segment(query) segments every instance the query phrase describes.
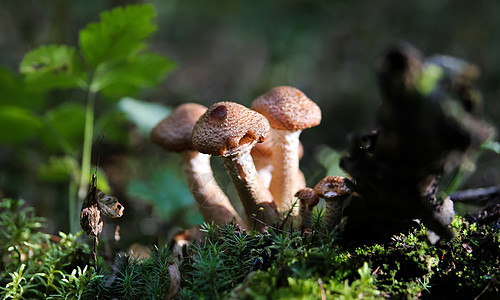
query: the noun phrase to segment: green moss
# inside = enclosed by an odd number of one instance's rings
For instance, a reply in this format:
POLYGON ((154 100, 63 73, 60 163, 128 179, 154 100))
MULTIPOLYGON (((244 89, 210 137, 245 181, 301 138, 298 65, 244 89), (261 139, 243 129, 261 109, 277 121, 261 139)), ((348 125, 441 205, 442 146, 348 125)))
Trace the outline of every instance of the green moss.
POLYGON ((244 299, 275 299, 279 298, 296 299, 319 299, 323 296, 330 298, 335 297, 335 299, 374 299, 381 298, 382 292, 375 287, 375 281, 366 262, 362 268, 358 269, 358 277, 352 281, 346 280, 340 281, 332 278, 326 279, 315 276, 298 277, 290 276, 286 277, 286 281, 280 280, 281 273, 276 269, 269 270, 268 272, 259 271, 251 274, 247 280, 230 294, 227 298, 244 299))
POLYGON ((90 252, 88 246, 77 242, 78 235, 60 233, 58 237, 52 237, 39 231, 44 225, 44 220, 34 216, 32 207, 21 209, 24 203, 22 200, 3 199, 0 205, 0 252, 2 268, 0 275, 1 294, 3 299, 40 298, 57 298, 62 295, 76 296, 82 295, 86 285, 92 277, 94 270, 85 266, 90 252))
POLYGON ((125 254, 118 255, 112 266, 101 261, 98 271, 87 265, 90 259, 89 246, 77 242, 77 236, 60 233, 60 241, 54 242, 50 236, 39 231, 44 225, 44 220, 34 216, 31 208, 20 209, 22 201, 5 199, 0 205, 2 271, 0 275, 2 299, 41 298, 79 298, 83 299, 140 298, 154 299, 163 298, 170 286, 169 265, 175 262, 179 267, 181 274, 181 290, 178 296, 185 299, 200 298, 266 299, 275 298, 317 299, 322 297, 339 299, 416 298, 470 298, 495 295, 500 287, 500 242, 498 226, 472 223, 461 217, 455 217, 451 225, 457 233, 454 239, 431 246, 427 240, 427 228, 420 226, 408 233, 394 236, 389 243, 350 248, 338 244, 335 231, 315 231, 311 234, 302 236, 299 231, 287 232, 270 230, 266 233, 246 232, 233 225, 218 227, 205 223, 202 229, 206 234, 203 241, 189 247, 183 259, 176 258, 168 246, 153 249, 150 258, 141 259, 125 254))

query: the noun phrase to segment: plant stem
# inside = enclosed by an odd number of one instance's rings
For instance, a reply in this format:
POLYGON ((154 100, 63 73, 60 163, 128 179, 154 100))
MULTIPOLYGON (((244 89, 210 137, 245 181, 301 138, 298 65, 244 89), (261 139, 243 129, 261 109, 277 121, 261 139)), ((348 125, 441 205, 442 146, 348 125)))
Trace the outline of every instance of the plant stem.
POLYGON ((94 121, 94 113, 95 93, 90 90, 90 87, 87 94, 87 100, 85 121, 84 138, 82 157, 81 170, 80 183, 78 191, 78 198, 80 203, 83 201, 87 194, 90 170, 93 137, 94 121))
POLYGON ((444 192, 448 195, 449 194, 457 191, 460 186, 464 181, 464 177, 466 176, 466 172, 465 172, 463 167, 461 165, 457 170, 455 175, 454 175, 452 180, 448 186, 446 188, 444 192))
POLYGON ((72 177, 69 181, 69 190, 68 194, 69 208, 69 217, 70 233, 75 234, 79 231, 78 226, 78 220, 79 210, 77 206, 77 200, 76 196, 77 188, 76 177, 72 177))

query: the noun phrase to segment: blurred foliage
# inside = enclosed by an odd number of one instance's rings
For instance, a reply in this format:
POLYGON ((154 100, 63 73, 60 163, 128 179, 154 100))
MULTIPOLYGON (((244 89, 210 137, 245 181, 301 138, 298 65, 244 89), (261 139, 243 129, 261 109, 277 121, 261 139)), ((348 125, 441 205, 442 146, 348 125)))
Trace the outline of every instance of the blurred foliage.
POLYGON ((329 147, 323 145, 318 151, 316 156, 317 162, 321 165, 326 169, 325 176, 346 176, 345 171, 340 168, 339 163, 341 158, 344 154, 329 147))
MULTIPOLYGON (((131 240, 144 238, 136 224, 156 210, 163 217, 175 215, 180 210, 189 210, 187 190, 178 173, 178 156, 166 153, 149 142, 147 131, 160 116, 167 115, 168 109, 189 101, 209 105, 218 100, 233 100, 248 105, 257 96, 277 85, 286 84, 296 86, 318 103, 323 112, 323 121, 318 127, 306 130, 301 136, 306 151, 301 164, 309 185, 314 185, 325 175, 339 174, 336 152, 344 152, 349 132, 365 132, 372 129, 379 100, 373 67, 380 52, 392 41, 403 40, 411 42, 427 54, 442 53, 460 57, 478 65, 482 72, 478 83, 486 98, 484 116, 493 123, 500 119, 500 95, 497 85, 500 69, 499 17, 500 3, 486 0, 471 2, 450 0, 403 2, 384 0, 375 2, 337 0, 209 1, 108 0, 91 2, 83 0, 22 1, 4 0, 0 5, 0 126, 0 195, 15 197, 22 196, 49 220, 49 230, 54 233, 67 228, 66 216, 68 189, 62 182, 79 163, 84 128, 86 87, 99 92, 94 135, 97 141, 104 135, 102 144, 94 144, 93 165, 99 163, 108 177, 110 187, 128 209, 122 225, 135 229, 127 231, 131 240), (127 9, 111 10, 117 6, 147 3, 139 18, 127 9), (174 65, 162 63, 163 54, 176 61, 177 68, 163 81, 157 79, 174 65), (135 97, 149 102, 138 106, 124 97, 135 97), (159 178, 166 180, 166 189, 159 178), (155 90, 143 88, 157 86, 155 90)), ((500 180, 500 159, 490 153, 479 158, 474 174, 464 179, 462 187, 497 185, 500 180)), ((226 174, 218 173, 217 178, 227 184, 226 174)), ((151 239, 166 236, 157 231, 151 239)), ((223 190, 232 190, 231 186, 223 186, 223 190)))
POLYGON ((170 112, 170 109, 160 104, 156 103, 149 103, 131 98, 126 97, 119 100, 118 106, 119 110, 126 114, 127 119, 133 122, 137 126, 141 133, 145 137, 149 137, 150 130, 164 118, 168 116, 170 112))
MULTIPOLYGON (((130 135, 123 131, 129 121, 135 121, 144 134, 162 117, 169 113, 161 105, 146 105, 140 101, 126 98, 118 102, 123 96, 133 96, 147 88, 158 84, 175 65, 172 61, 147 49, 146 39, 158 28, 151 20, 157 15, 152 5, 130 5, 101 13, 99 22, 89 24, 79 32, 79 47, 52 44, 40 46, 26 54, 20 63, 20 76, 2 68, 1 73, 5 80, 1 82, 5 87, 0 108, 5 130, 0 131, 0 142, 7 152, 7 165, 20 166, 33 163, 38 170, 35 174, 46 184, 69 182, 66 198, 68 202, 70 230, 76 232, 76 218, 79 208, 76 198, 76 182, 81 181, 80 189, 84 190, 91 173, 90 158, 95 132, 103 138, 106 132, 107 143, 126 146, 130 135), (35 157, 23 156, 10 158, 9 152, 23 147, 28 150, 31 145, 35 157), (114 105, 108 106, 97 103, 96 122, 94 127, 94 107, 96 96, 114 105), (148 118, 144 115, 153 111, 157 117, 148 118), (83 156, 82 163, 78 164, 79 156, 83 156), (35 101, 30 103, 32 94, 35 101)), ((12 178, 16 176, 16 171, 6 167, 3 172, 2 192, 15 195, 21 194, 25 186, 12 184, 12 178)), ((110 191, 105 175, 100 174, 99 186, 105 191, 110 191)), ((40 204, 44 199, 36 199, 40 204)), ((96 158, 96 165, 101 162, 96 158)), ((97 153, 101 151, 98 146, 97 153)))
POLYGON ((130 196, 152 204, 154 208, 154 215, 162 220, 168 220, 181 225, 185 228, 201 223, 203 220, 197 208, 194 204, 191 194, 185 182, 185 178, 183 172, 178 166, 178 159, 171 159, 160 166, 148 166, 149 174, 142 180, 132 180, 129 185, 127 192, 130 196))

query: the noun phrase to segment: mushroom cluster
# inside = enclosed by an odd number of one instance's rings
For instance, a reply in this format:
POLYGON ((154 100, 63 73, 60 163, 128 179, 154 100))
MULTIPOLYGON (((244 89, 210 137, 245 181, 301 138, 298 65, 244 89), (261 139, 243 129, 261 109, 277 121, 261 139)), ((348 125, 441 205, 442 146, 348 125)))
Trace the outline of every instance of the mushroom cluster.
POLYGON ((184 151, 184 166, 191 190, 205 221, 220 224, 235 222, 245 227, 263 231, 268 226, 281 229, 289 225, 305 233, 314 227, 312 213, 320 198, 324 199, 325 205, 322 228, 341 230, 343 241, 356 237, 359 242, 384 242, 394 235, 408 230, 419 220, 438 237, 431 240, 451 238, 453 233, 449 225, 454 215, 453 202, 448 198, 439 197, 437 193, 441 176, 449 169, 468 161, 481 144, 494 136, 494 131, 480 115, 481 99, 472 82, 478 73, 475 67, 457 58, 440 55, 425 58, 416 48, 403 43, 390 46, 379 60, 376 67, 382 99, 378 114, 376 130, 360 137, 353 134, 348 156, 341 157, 340 166, 351 177, 330 176, 319 181, 314 188, 306 188, 306 181, 299 167, 302 148, 299 139, 301 131, 321 123, 321 110, 301 91, 291 86, 279 86, 256 98, 249 108, 233 102, 217 102, 207 109, 193 104, 185 105, 199 107, 189 116, 182 105, 152 131, 152 140, 168 151, 184 151), (220 156, 234 185, 244 209, 244 217, 240 218, 228 198, 220 189, 213 177, 209 156, 220 156))
MULTIPOLYGON (((151 133, 151 140, 167 151, 182 152, 182 162, 190 190, 205 221, 220 224, 234 222, 243 227, 261 230, 268 226, 279 227, 287 220, 292 220, 292 225, 303 229, 312 228, 312 210, 317 204, 320 197, 326 200, 326 219, 332 227, 339 223, 341 203, 350 190, 333 184, 325 185, 314 189, 306 188, 306 180, 299 168, 299 161, 303 153, 303 148, 299 140, 302 130, 318 125, 321 120, 321 112, 318 106, 301 91, 291 86, 279 86, 256 98, 251 105, 251 109, 237 103, 228 101, 218 102, 207 108, 199 104, 189 103, 180 106, 154 128, 151 133), (210 166, 210 156, 220 157, 236 190, 244 210, 244 218, 240 217, 228 198, 217 184, 210 166)), ((339 184, 343 182, 343 178, 335 177, 339 184)))

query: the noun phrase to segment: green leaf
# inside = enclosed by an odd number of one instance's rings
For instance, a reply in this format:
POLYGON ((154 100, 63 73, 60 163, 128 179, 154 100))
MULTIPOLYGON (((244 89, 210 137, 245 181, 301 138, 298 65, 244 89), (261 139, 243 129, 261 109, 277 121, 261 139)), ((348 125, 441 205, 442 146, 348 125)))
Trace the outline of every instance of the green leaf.
MULTIPOLYGON (((111 187, 109 184, 108 176, 106 174, 103 169, 100 168, 100 166, 96 167, 95 165, 92 165, 88 174, 87 177, 89 184, 89 186, 92 182, 92 177, 94 176, 94 172, 96 172, 97 178, 97 182, 96 184, 98 189, 109 195, 111 195, 111 187)), ((80 172, 80 170, 77 171, 80 172)))
POLYGON ((443 69, 437 65, 433 64, 429 64, 423 67, 421 76, 417 77, 417 89, 421 94, 426 95, 430 94, 435 88, 437 84, 444 74, 443 69))
POLYGON ((42 137, 45 146, 52 151, 61 150, 67 154, 71 154, 75 151, 79 150, 83 141, 83 136, 85 117, 85 107, 82 105, 69 102, 66 102, 48 111, 45 117, 45 123, 46 127, 42 137))
POLYGON ((163 56, 151 53, 145 53, 130 58, 119 63, 101 65, 96 73, 90 89, 94 92, 101 91, 107 98, 112 100, 127 96, 134 95, 141 91, 141 88, 152 87, 160 83, 175 66, 171 60, 163 56))
POLYGON ((170 113, 171 109, 162 105, 155 103, 150 103, 129 98, 122 98, 118 104, 119 109, 124 112, 128 120, 134 123, 139 129, 142 134, 146 137, 148 137, 151 130, 157 124, 170 113))
POLYGON ((20 65, 20 72, 26 76, 26 82, 28 89, 35 91, 44 91, 56 88, 71 88, 80 87, 85 88, 87 75, 82 66, 82 62, 78 58, 74 48, 62 45, 50 45, 46 46, 42 46, 26 54, 20 65))
POLYGON ((57 182, 62 182, 67 181, 71 179, 71 175, 78 169, 78 164, 74 157, 68 156, 64 156, 60 157, 52 156, 47 163, 40 165, 38 169, 38 175, 40 179, 48 181, 57 182))
POLYGON ((21 107, 5 105, 1 105, 0 108, 0 144, 13 144, 22 143, 37 135, 42 127, 42 123, 39 117, 34 114, 29 110, 21 107))
POLYGON ((129 185, 127 190, 127 194, 132 197, 137 197, 153 205, 155 213, 163 219, 167 220, 178 214, 184 212, 195 205, 191 195, 177 161, 171 160, 164 164, 148 168, 150 170, 150 177, 145 180, 132 180, 129 185))
POLYGON ((152 5, 147 4, 145 5, 131 5, 124 7, 118 7, 110 11, 106 11, 100 14, 100 22, 88 24, 86 28, 80 31, 79 38, 80 47, 85 57, 91 66, 95 69, 102 63, 122 60, 135 54, 145 47, 145 39, 151 35, 157 28, 151 21, 156 14, 152 5))
MULTIPOLYGON (((97 174, 96 172, 97 178, 97 182, 96 184, 98 189, 102 191, 107 194, 112 194, 111 188, 109 184, 108 178, 106 174, 101 168, 97 168, 97 174)), ((89 182, 91 182, 92 181, 92 177, 96 169, 95 170, 96 166, 92 166, 91 171, 91 173, 89 173, 89 182)))
POLYGON ((317 152, 316 159, 320 165, 321 164, 326 170, 326 176, 347 176, 343 170, 339 165, 340 159, 343 154, 335 150, 326 146, 324 146, 317 152))
POLYGON ((108 143, 112 143, 116 145, 128 145, 130 138, 130 132, 128 123, 126 118, 124 114, 116 109, 112 109, 107 111, 100 115, 96 122, 94 126, 94 131, 97 136, 104 136, 104 140, 108 143))
POLYGON ((11 71, 4 67, 0 66, 0 102, 4 105, 11 105, 34 109, 39 109, 43 106, 44 95, 40 93, 36 93, 30 92, 25 88, 24 79, 22 75, 15 74, 11 72, 11 71))
POLYGON ((489 150, 497 154, 500 154, 500 143, 495 141, 490 140, 486 140, 481 146, 481 149, 488 150, 489 150))

